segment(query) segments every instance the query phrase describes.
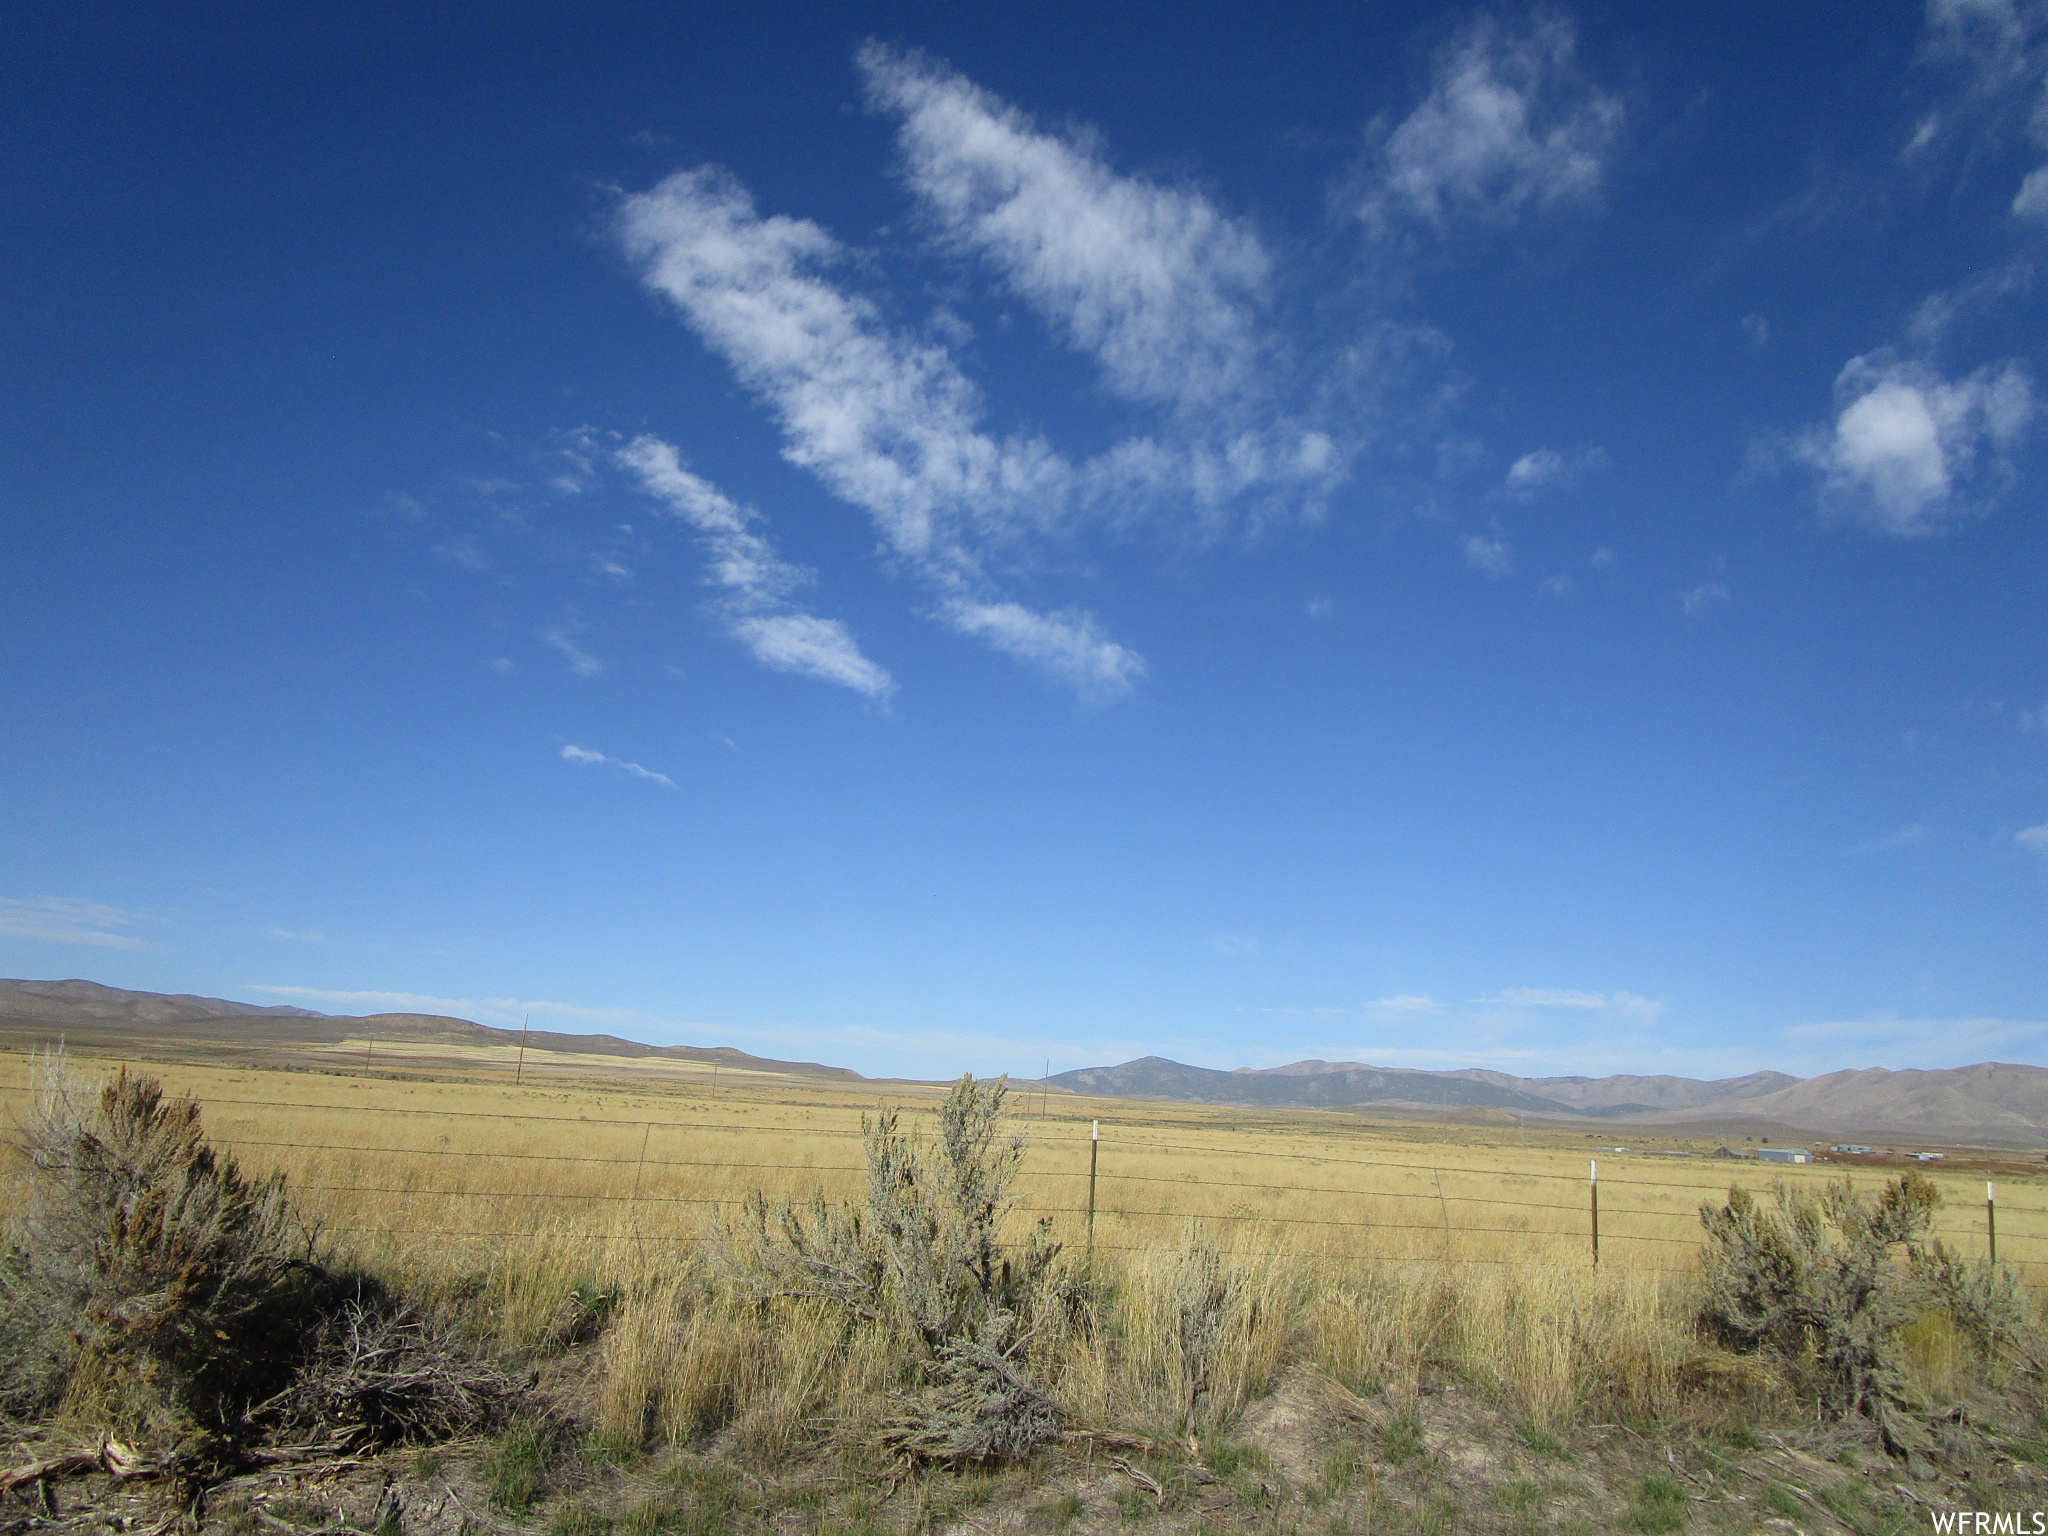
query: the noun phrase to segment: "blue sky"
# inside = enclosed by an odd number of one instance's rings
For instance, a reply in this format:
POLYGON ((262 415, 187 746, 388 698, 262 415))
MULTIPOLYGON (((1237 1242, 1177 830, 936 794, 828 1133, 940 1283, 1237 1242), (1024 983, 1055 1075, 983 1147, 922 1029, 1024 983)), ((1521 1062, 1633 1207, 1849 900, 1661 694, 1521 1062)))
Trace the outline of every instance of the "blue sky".
POLYGON ((0 972, 358 1011, 404 1007, 822 1059, 880 1074, 1059 1069, 1154 1052, 1221 1067, 1326 1058, 1546 1073, 2048 1062, 2048 682, 2041 262, 2048 237, 2048 4, 1990 0, 1764 6, 824 6, 19 6, 6 59, 0 373, 0 972))

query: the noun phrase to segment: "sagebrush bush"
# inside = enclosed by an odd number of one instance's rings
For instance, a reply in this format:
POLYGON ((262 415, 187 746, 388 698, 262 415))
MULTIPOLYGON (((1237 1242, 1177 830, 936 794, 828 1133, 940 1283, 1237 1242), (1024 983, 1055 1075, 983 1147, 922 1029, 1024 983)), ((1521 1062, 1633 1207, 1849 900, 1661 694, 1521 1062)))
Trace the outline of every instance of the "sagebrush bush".
POLYGON ((1912 1266, 1926 1257, 1925 1237, 1940 1193, 1929 1179, 1912 1172, 1888 1183, 1875 1197, 1838 1182, 1817 1194, 1778 1183, 1769 1206, 1737 1187, 1724 1205, 1703 1205, 1700 1216, 1708 1239, 1702 1258, 1702 1324, 1715 1341, 1738 1351, 1769 1351, 1829 1415, 1870 1419, 1895 1451, 1908 1448, 1907 1391, 1897 1339, 1917 1300, 1912 1266))
POLYGON ((973 1459, 1020 1454, 1058 1433, 1061 1410, 1037 1380, 1032 1349, 1071 1291, 1060 1273, 1049 1221, 1034 1225, 1021 1243, 1004 1237, 1023 1143, 1001 1130, 1006 1080, 976 1081, 970 1074, 956 1083, 941 1106, 936 1142, 902 1131, 894 1110, 861 1122, 869 1185, 866 1201, 773 1202, 755 1195, 738 1222, 721 1226, 713 1249, 731 1281, 756 1300, 795 1299, 823 1303, 851 1322, 900 1332, 915 1358, 915 1386, 897 1396, 898 1411, 882 1427, 891 1447, 917 1459, 973 1459))
POLYGON ((156 1080, 124 1071, 96 1092, 56 1057, 40 1064, 35 1104, 16 1140, 24 1162, 22 1199, 9 1216, 0 1259, 0 1404, 22 1415, 64 1406, 136 1436, 171 1442, 232 1433, 246 1408, 284 1388, 327 1280, 310 1261, 310 1236, 294 1224, 282 1178, 252 1178, 203 1139, 197 1103, 166 1097, 156 1080))

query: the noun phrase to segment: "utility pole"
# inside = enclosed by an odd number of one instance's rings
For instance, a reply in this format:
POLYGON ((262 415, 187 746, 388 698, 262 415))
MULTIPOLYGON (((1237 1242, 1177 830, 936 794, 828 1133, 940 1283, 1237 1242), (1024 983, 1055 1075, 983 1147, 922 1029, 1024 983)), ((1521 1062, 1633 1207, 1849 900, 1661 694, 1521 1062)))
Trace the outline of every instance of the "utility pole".
POLYGON ((526 1049, 528 1033, 530 1028, 530 1013, 523 1015, 522 1030, 515 1075, 515 1087, 523 1083, 523 1062, 526 1049))

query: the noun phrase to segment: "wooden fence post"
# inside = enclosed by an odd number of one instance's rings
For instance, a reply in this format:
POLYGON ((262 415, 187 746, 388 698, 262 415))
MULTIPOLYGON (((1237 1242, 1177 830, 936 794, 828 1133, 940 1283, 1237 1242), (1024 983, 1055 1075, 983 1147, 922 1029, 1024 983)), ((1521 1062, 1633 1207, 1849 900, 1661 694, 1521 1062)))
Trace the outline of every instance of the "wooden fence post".
POLYGON ((1589 1184, 1592 1264, 1597 1268, 1600 1261, 1599 1213, 1598 1188, 1598 1166, 1597 1159, 1590 1161, 1589 1184))
POLYGON ((1091 1131, 1087 1218, 1087 1263, 1092 1270, 1095 1233, 1097 1198, 1097 1179, 1099 1156, 1099 1120, 1091 1120, 1091 1131))
POLYGON ((1997 1243, 1995 1209, 1995 1183, 1986 1181, 1986 1202, 1987 1230, 1990 1264, 1997 1265, 1997 1243))

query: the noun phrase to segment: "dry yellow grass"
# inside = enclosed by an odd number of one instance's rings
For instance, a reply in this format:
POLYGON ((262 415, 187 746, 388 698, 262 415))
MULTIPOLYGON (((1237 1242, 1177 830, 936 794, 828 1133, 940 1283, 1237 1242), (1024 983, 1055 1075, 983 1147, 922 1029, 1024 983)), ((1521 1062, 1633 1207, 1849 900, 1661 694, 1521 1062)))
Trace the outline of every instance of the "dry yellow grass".
MULTIPOLYGON (((1082 1422, 1182 1435, 1224 1421, 1302 1360, 1344 1386, 1400 1403, 1431 1369, 1453 1369, 1539 1424, 1559 1422, 1590 1401, 1650 1417, 1665 1411, 1704 1365, 1690 1322, 1698 1205, 1740 1184, 1827 1179, 1840 1171, 1603 1154, 1601 1267, 1590 1265, 1585 1148, 1580 1136, 1415 1129, 1333 1114, 1279 1114, 1057 1098, 1017 1101, 1028 1150, 1018 1187, 1025 1215, 1050 1214, 1074 1264, 1085 1263, 1089 1120, 1104 1116, 1094 1249, 1096 1309, 1046 1346, 1060 1397, 1082 1422)), ((745 1304, 705 1279, 699 1257, 710 1213, 758 1188, 772 1196, 856 1195, 864 1186, 859 1127, 878 1095, 800 1080, 538 1081, 262 1070, 157 1060, 149 1069, 203 1103, 208 1134, 255 1169, 280 1168, 338 1256, 430 1294, 511 1349, 535 1348, 606 1315, 599 1427, 622 1440, 689 1438, 728 1425, 746 1449, 773 1454, 821 1423, 857 1428, 884 1411, 902 1357, 886 1334, 797 1301, 745 1304)), ((2001 1256, 2028 1269, 2048 1255, 2048 1201, 2039 1181, 2009 1181, 2001 1211, 2001 1256)), ((1982 1251, 1981 1184, 1938 1170, 1948 1200, 1936 1230, 1967 1252, 1982 1251)), ((1913 1374, 1937 1395, 1959 1370, 1954 1333, 1928 1322, 1906 1339, 1913 1374)), ((27 1057, 0 1058, 0 1103, 12 1116, 28 1085, 27 1057)), ((885 1093, 913 1122, 935 1109, 939 1091, 904 1086, 885 1093)), ((88 1075, 114 1064, 79 1059, 88 1075)))
MULTIPOLYGON (((280 1168, 340 1246, 381 1264, 481 1265, 514 1244, 573 1289, 572 1274, 671 1263, 699 1239, 708 1213, 756 1188, 773 1195, 852 1194, 862 1187, 858 1123, 887 1099, 914 1121, 936 1104, 937 1091, 908 1087, 854 1091, 792 1078, 726 1081, 714 1092, 706 1075, 651 1087, 633 1082, 465 1080, 236 1069, 189 1063, 151 1063, 168 1087, 201 1100, 209 1134, 258 1169, 280 1168)), ((1089 1119, 1104 1116, 1095 1241, 1102 1254, 1149 1252, 1174 1241, 1193 1218, 1225 1249, 1317 1257, 1337 1266, 1423 1260, 1576 1266, 1590 1262, 1586 1142, 1580 1136, 1423 1130, 1319 1112, 1281 1114, 1055 1097, 1018 1117, 1029 1146, 1018 1188, 1026 1211, 1049 1214, 1070 1246, 1085 1244, 1089 1119)), ((1601 1152, 1601 1259, 1607 1268, 1686 1270, 1699 1239, 1697 1208, 1735 1184, 1828 1180, 1840 1170, 1601 1152)), ((2028 1274, 2048 1269, 2048 1188, 2002 1180, 2000 1256, 2028 1274)), ((1966 1253, 1983 1251, 1982 1183, 1936 1170, 1945 1197, 1935 1231, 1966 1253)), ((0 1057, 0 1109, 22 1102, 28 1059, 0 1057)))

